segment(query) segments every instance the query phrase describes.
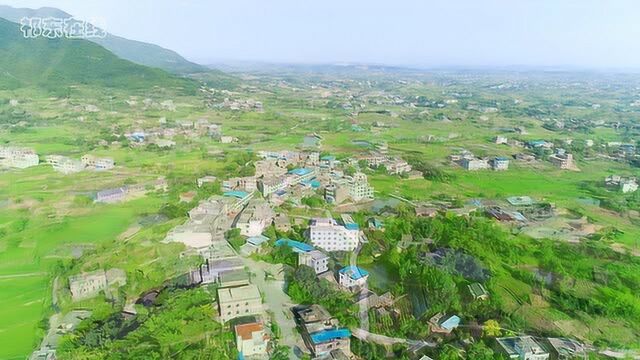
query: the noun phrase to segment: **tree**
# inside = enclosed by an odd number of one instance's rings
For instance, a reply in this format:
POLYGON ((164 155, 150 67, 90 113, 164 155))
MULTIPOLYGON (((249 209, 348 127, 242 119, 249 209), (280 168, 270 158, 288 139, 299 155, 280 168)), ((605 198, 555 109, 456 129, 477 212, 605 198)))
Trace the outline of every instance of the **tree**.
POLYGON ((485 336, 492 337, 499 337, 501 334, 501 327, 499 323, 495 320, 491 319, 492 320, 487 320, 484 324, 483 328, 485 336))
POLYGON ((475 360, 494 360, 494 353, 492 349, 487 346, 484 342, 478 341, 470 346, 467 352, 467 358, 475 360))
POLYGON ((438 358, 438 359, 443 360, 459 360, 461 359, 460 352, 458 349, 450 345, 445 345, 438 358))

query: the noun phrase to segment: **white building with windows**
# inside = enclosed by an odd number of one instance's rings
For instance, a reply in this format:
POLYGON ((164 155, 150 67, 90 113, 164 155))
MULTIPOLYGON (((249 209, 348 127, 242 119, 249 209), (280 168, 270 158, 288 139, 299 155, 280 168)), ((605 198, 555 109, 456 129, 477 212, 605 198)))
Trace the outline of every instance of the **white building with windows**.
POLYGON ((298 265, 305 265, 310 267, 314 270, 316 274, 320 274, 328 271, 329 257, 325 254, 318 250, 313 250, 308 252, 302 252, 298 253, 298 265))
POLYGON ((0 167, 4 167, 24 169, 30 167, 39 165, 39 158, 33 149, 14 147, 0 147, 0 167))
POLYGON ((345 226, 338 224, 334 219, 328 218, 317 218, 311 220, 310 226, 307 234, 312 244, 326 251, 352 251, 359 245, 360 231, 356 224, 349 224, 345 226))
POLYGON ((50 155, 45 158, 46 162, 52 166, 54 170, 66 174, 75 173, 84 170, 85 166, 81 161, 69 158, 65 156, 57 155, 50 155))
POLYGON ((218 289, 218 300, 220 319, 223 323, 235 318, 252 315, 261 315, 263 311, 262 298, 260 293, 256 285, 251 284, 243 286, 230 288, 222 288, 218 289))
POLYGON ((266 333, 263 324, 259 322, 253 322, 251 323, 239 324, 234 327, 235 331, 237 348, 238 352, 242 354, 242 358, 252 358, 267 359, 268 357, 267 350, 269 339, 269 337, 266 333))
POLYGON ((81 161, 86 167, 97 170, 108 170, 114 168, 116 162, 111 158, 101 158, 91 155, 87 154, 81 157, 81 161))

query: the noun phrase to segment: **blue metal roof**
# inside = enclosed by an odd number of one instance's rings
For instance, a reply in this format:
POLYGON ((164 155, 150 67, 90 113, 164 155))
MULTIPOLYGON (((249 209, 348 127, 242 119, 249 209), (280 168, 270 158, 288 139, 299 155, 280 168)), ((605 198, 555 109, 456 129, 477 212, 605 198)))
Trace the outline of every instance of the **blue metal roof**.
POLYGON ((311 334, 310 336, 313 343, 317 344, 334 340, 339 339, 349 338, 351 335, 350 329, 342 328, 341 329, 325 330, 311 334))
POLYGON ((275 243, 276 246, 280 246, 285 245, 291 247, 294 252, 301 253, 308 252, 314 250, 314 249, 311 245, 304 243, 288 239, 283 238, 278 240, 275 243))
POLYGON ((349 230, 357 230, 359 229, 359 225, 355 223, 347 223, 346 225, 345 223, 345 228, 349 230))
POLYGON ((247 238, 246 242, 256 246, 258 246, 265 242, 269 240, 270 239, 262 235, 258 235, 260 236, 255 236, 247 238))
POLYGON ((312 170, 308 168, 295 168, 297 169, 293 169, 288 172, 290 174, 298 175, 299 176, 303 176, 308 174, 312 172, 312 170))
POLYGON ((461 321, 461 320, 457 315, 453 315, 443 322, 442 322, 440 326, 445 329, 448 330, 452 330, 458 327, 461 321))
POLYGON ((367 271, 356 266, 347 266, 339 270, 340 274, 341 273, 347 274, 350 278, 354 280, 358 280, 369 275, 367 271))
POLYGON ((336 159, 336 157, 334 156, 328 155, 326 155, 321 157, 321 160, 328 161, 332 161, 336 159))
POLYGON ((223 193, 224 196, 233 197, 235 197, 239 199, 243 199, 249 195, 249 193, 242 191, 229 191, 223 193))

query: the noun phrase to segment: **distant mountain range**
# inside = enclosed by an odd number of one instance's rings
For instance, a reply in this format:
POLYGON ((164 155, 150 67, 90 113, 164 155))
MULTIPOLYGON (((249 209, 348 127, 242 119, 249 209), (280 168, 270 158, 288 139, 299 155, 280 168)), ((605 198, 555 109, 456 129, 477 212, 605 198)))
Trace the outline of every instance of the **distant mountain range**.
POLYGON ((29 39, 24 37, 19 24, 0 18, 0 89, 11 89, 28 86, 35 86, 56 93, 65 92, 70 85, 85 85, 134 89, 150 89, 156 86, 171 88, 180 88, 194 92, 198 85, 196 81, 176 76, 160 69, 140 65, 120 58, 101 46, 86 40, 61 38, 55 39, 40 38, 29 39))
MULTIPOLYGON (((86 39, 100 45, 122 58, 138 64, 159 68, 173 73, 182 74, 205 72, 209 70, 207 67, 190 62, 175 52, 156 45, 127 39, 110 34, 103 38, 92 38, 86 39)), ((65 19, 73 16, 61 10, 49 7, 45 7, 37 9, 21 8, 15 8, 8 6, 0 5, 0 18, 6 19, 15 23, 19 23, 21 18, 26 17, 38 17, 42 18, 49 17, 61 18, 65 19)))

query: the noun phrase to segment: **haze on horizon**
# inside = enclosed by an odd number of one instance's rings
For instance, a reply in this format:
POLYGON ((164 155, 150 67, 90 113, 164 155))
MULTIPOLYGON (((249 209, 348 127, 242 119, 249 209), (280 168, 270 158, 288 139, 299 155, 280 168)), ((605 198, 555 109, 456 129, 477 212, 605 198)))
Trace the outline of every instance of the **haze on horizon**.
POLYGON ((467 66, 472 67, 533 66, 564 66, 584 68, 640 69, 640 22, 636 19, 640 11, 640 2, 632 0, 599 1, 595 0, 449 0, 431 1, 409 0, 384 1, 374 0, 328 0, 312 2, 296 0, 245 0, 223 1, 197 0, 103 0, 0 0, 0 4, 34 8, 45 6, 56 7, 79 18, 102 21, 108 32, 131 39, 153 43, 176 51, 190 60, 204 64, 229 61, 244 61, 298 63, 368 63, 428 67, 467 66))

